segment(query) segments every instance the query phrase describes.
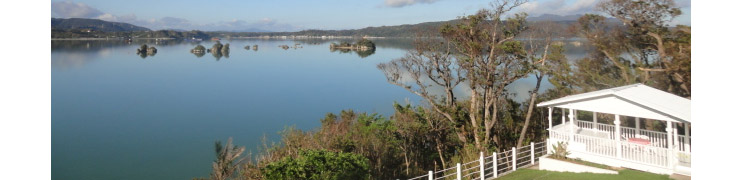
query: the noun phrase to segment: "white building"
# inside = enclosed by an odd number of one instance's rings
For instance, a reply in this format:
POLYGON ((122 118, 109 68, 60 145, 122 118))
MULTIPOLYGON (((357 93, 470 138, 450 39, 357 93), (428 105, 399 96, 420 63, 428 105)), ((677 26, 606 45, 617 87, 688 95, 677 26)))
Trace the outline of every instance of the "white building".
POLYGON ((691 121, 691 100, 640 84, 625 86, 574 95, 539 103, 536 107, 548 107, 549 117, 549 136, 547 148, 550 153, 553 146, 560 142, 568 142, 569 157, 611 166, 628 168, 662 174, 670 174, 675 173, 689 176, 691 171, 690 125, 691 121), (654 121, 661 121, 667 127, 649 130, 645 129, 644 124, 654 121), (553 111, 562 112, 561 122, 554 126, 552 117, 553 111), (610 122, 600 122, 599 117, 614 120, 610 122), (580 112, 590 112, 591 116, 585 117, 580 112), (578 118, 591 120, 579 120, 578 118))

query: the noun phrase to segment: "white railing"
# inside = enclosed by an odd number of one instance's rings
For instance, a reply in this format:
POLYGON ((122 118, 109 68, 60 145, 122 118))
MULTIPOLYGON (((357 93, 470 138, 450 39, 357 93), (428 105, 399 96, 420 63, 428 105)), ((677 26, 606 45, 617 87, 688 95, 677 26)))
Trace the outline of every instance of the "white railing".
POLYGON ((594 129, 595 129, 595 124, 592 122, 582 121, 578 120, 577 122, 576 120, 576 125, 581 128, 594 129))
POLYGON ((550 129, 548 130, 550 133, 550 138, 562 141, 568 141, 570 136, 569 137, 569 132, 564 132, 550 129))
POLYGON ((610 139, 594 137, 578 134, 574 134, 574 142, 582 143, 586 145, 585 151, 589 153, 606 156, 613 157, 617 157, 616 141, 610 139))
MULTIPOLYGON (((668 168, 669 159, 669 151, 667 148, 636 144, 625 141, 621 141, 622 151, 622 160, 630 161, 653 166, 668 168)), ((585 149, 573 149, 570 145, 568 150, 597 155, 612 158, 618 158, 617 149, 617 141, 612 139, 591 136, 580 134, 573 134, 573 142, 585 145, 585 149)), ((570 137, 563 135, 570 132, 566 132, 551 130, 549 134, 561 134, 560 137, 570 137)), ((560 139, 555 139, 551 136, 550 142, 562 140, 560 139)), ((682 156, 689 158, 689 153, 682 156)), ((689 162, 689 159, 682 159, 685 161, 689 162)))
MULTIPOLYGON (((638 130, 638 129, 627 127, 621 127, 622 137, 627 138, 647 138, 650 142, 650 146, 661 147, 666 148, 668 143, 667 138, 668 137, 667 133, 643 129, 638 130)), ((609 132, 612 139, 617 136, 614 135, 615 130, 615 126, 613 125, 597 123, 595 124, 592 122, 576 120, 576 125, 581 128, 592 129, 596 129, 600 131, 604 131, 609 132), (593 128, 595 126, 598 128, 593 128)), ((676 146, 677 150, 682 151, 690 152, 689 146, 687 146, 686 140, 686 135, 678 135, 678 141, 676 146)))
POLYGON ((412 178, 407 180, 416 180, 420 179, 435 180, 445 179, 468 180, 483 180, 489 178, 495 178, 512 172, 519 168, 531 166, 537 163, 540 156, 546 154, 546 142, 540 142, 538 143, 532 143, 529 145, 516 149, 515 147, 510 150, 497 153, 493 153, 488 156, 482 152, 480 152, 480 157, 476 160, 464 163, 457 163, 456 166, 433 172, 429 170, 427 174, 412 178))
POLYGON ((622 142, 622 158, 628 160, 640 163, 657 166, 664 167, 668 167, 669 150, 665 148, 656 147, 652 146, 636 144, 627 142, 622 142))

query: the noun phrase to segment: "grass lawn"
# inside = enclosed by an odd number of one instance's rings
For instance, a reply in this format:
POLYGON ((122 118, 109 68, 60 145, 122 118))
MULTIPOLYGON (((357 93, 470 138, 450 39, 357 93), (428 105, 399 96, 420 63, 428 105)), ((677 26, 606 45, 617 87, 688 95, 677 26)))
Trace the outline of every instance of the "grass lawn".
POLYGON ((645 180, 668 180, 670 179, 668 175, 662 175, 639 171, 626 169, 624 170, 620 170, 618 174, 603 174, 583 173, 561 172, 547 171, 543 170, 523 169, 519 169, 516 171, 498 178, 500 180, 533 180, 531 179, 540 180, 598 180, 602 179, 607 180, 628 180, 632 179, 645 180))

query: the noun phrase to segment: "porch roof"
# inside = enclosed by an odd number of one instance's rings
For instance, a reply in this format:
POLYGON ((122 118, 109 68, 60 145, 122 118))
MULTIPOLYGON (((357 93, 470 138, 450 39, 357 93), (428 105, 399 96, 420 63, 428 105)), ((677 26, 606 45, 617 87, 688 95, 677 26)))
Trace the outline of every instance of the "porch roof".
POLYGON ((555 107, 606 113, 668 121, 674 121, 691 123, 691 100, 638 83, 630 85, 596 91, 568 96, 552 100, 539 103, 536 107, 555 107))

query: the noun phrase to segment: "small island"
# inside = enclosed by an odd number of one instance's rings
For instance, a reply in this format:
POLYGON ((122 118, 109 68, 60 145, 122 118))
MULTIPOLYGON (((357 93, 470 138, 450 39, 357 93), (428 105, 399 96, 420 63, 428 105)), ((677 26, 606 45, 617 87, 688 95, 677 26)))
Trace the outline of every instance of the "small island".
POLYGON ((191 49, 191 52, 194 53, 205 53, 206 49, 205 47, 201 45, 197 45, 195 48, 191 49))
POLYGON ((137 50, 137 54, 143 58, 144 58, 148 55, 149 56, 154 56, 157 52, 157 50, 154 46, 150 47, 145 44, 144 44, 139 48, 137 50))
POLYGON ((354 44, 351 44, 347 42, 341 42, 340 44, 332 43, 330 44, 330 48, 333 49, 345 49, 357 51, 363 51, 374 50, 375 48, 375 44, 371 41, 367 39, 363 38, 362 38, 354 44))

